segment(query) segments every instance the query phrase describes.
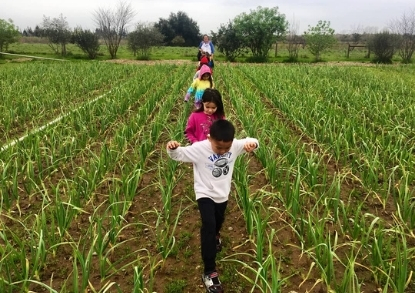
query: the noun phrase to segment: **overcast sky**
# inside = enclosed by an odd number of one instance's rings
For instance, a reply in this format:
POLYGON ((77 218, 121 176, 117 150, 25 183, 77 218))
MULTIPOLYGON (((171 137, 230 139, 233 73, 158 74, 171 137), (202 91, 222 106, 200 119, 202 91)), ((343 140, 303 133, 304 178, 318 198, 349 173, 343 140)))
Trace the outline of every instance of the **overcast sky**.
MULTIPOLYGON (((141 22, 158 22, 159 18, 168 19, 171 12, 183 11, 192 19, 196 21, 202 34, 212 31, 216 32, 219 26, 227 23, 243 12, 248 13, 259 6, 266 7, 278 7, 280 13, 285 14, 287 20, 297 25, 299 35, 308 29, 308 25, 315 26, 320 19, 330 21, 332 28, 338 33, 358 32, 359 28, 381 31, 388 26, 390 22, 399 18, 415 9, 415 0, 282 0, 278 1, 264 0, 212 0, 208 1, 188 0, 126 0, 125 3, 130 3, 136 14, 131 25, 141 22)), ((93 20, 93 14, 98 8, 115 9, 120 0, 108 0, 104 1, 94 0, 3 0, 0 6, 0 19, 8 20, 12 19, 15 25, 21 30, 30 27, 34 29, 36 25, 41 25, 44 17, 57 18, 62 14, 68 22, 71 28, 79 26, 85 29, 94 30, 96 26, 93 20)))

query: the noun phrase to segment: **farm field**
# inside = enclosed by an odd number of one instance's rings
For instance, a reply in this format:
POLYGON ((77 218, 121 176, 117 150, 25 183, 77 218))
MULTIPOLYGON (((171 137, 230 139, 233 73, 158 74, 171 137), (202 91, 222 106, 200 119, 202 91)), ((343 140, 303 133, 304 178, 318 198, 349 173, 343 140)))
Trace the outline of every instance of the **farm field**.
MULTIPOLYGON (((48 58, 66 60, 86 60, 88 56, 74 44, 67 44, 67 55, 63 57, 56 53, 50 48, 45 39, 31 38, 22 38, 20 42, 11 44, 6 53, 15 55, 0 55, 0 63, 19 60, 23 58, 34 60, 30 57, 48 58)), ((347 55, 348 47, 348 43, 340 42, 322 54, 322 59, 325 62, 358 62, 362 64, 370 63, 372 59, 367 57, 368 53, 367 48, 356 48, 347 55)), ((198 47, 167 47, 152 47, 149 58, 152 60, 174 60, 183 59, 196 61, 196 54, 198 51, 198 47)), ((276 50, 275 43, 269 51, 268 58, 268 62, 276 62, 283 63, 288 61, 289 57, 287 44, 279 43, 276 50)), ((128 49, 126 42, 124 39, 121 43, 117 52, 117 58, 134 60, 141 56, 134 56, 133 52, 128 49)), ((314 63, 315 58, 305 46, 298 49, 298 59, 299 63, 314 63)), ((105 46, 101 44, 97 60, 109 60, 110 56, 105 46)), ((237 62, 246 62, 247 58, 252 57, 252 53, 246 52, 236 58, 237 62)), ((217 51, 215 54, 215 61, 226 61, 224 53, 217 51)), ((401 58, 396 54, 393 59, 393 63, 401 63, 401 58)))
MULTIPOLYGON (((199 215, 193 191, 192 165, 170 161, 165 150, 167 140, 174 139, 184 142, 183 130, 193 105, 182 101, 195 69, 195 63, 165 63, 119 64, 107 62, 37 62, 7 65, 0 72, 0 185, 0 292, 205 292, 200 279, 202 271, 199 242, 199 215)), ((335 66, 331 64, 283 65, 232 64, 216 62, 213 80, 224 98, 226 117, 236 125, 238 138, 249 136, 258 138, 261 146, 255 153, 242 156, 235 165, 232 190, 222 234, 224 247, 217 257, 219 274, 226 292, 386 292, 415 292, 413 272, 415 265, 415 201, 414 188, 415 166, 415 66, 335 66)))

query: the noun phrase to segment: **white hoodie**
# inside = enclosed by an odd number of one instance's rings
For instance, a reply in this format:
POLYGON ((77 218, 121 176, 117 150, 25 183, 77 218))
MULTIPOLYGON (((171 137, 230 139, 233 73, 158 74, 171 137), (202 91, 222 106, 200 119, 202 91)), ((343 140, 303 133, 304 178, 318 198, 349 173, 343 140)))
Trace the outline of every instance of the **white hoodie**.
POLYGON ((258 140, 254 138, 247 138, 243 139, 234 139, 230 151, 222 155, 215 154, 212 149, 210 140, 200 141, 185 147, 179 147, 173 150, 167 149, 168 155, 174 160, 184 162, 192 162, 194 175, 194 188, 196 195, 196 201, 200 198, 211 198, 214 202, 219 203, 227 201, 230 192, 232 175, 236 158, 240 155, 246 152, 244 146, 247 141, 255 142, 259 146, 258 140))

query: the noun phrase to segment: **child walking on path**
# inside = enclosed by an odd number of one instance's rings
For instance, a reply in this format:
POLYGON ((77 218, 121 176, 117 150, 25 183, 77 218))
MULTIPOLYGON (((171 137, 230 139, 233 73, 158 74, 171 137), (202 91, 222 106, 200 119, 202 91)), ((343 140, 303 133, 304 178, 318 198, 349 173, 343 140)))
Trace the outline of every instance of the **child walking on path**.
POLYGON ((203 65, 200 70, 199 74, 199 78, 195 79, 192 83, 187 92, 183 101, 188 102, 191 96, 194 92, 195 98, 195 107, 198 108, 201 106, 201 99, 204 91, 208 88, 214 88, 214 85, 212 77, 210 68, 206 65, 203 65))
POLYGON ((200 74, 200 70, 203 65, 208 65, 211 70, 211 75, 213 75, 212 69, 211 69, 209 65, 209 61, 207 57, 203 56, 199 62, 199 63, 196 69, 196 73, 194 75, 193 80, 199 78, 200 74))
POLYGON ((225 114, 222 99, 220 92, 216 89, 207 88, 203 93, 201 103, 201 107, 197 109, 189 116, 185 130, 185 136, 192 144, 198 141, 206 140, 209 133, 210 127, 214 121, 221 119, 225 119, 225 114))
POLYGON ((213 293, 222 293, 223 290, 216 267, 216 253, 221 249, 220 232, 224 219, 231 186, 232 175, 236 158, 240 155, 246 152, 251 152, 259 147, 258 139, 253 138, 235 139, 235 129, 232 123, 227 120, 217 120, 211 125, 209 134, 207 140, 200 141, 185 147, 181 147, 179 142, 175 141, 169 141, 166 146, 168 155, 174 160, 184 162, 193 162, 194 184, 194 188, 202 224, 200 233, 201 239, 201 253, 204 266, 204 271, 202 276, 202 280, 208 292, 213 293))

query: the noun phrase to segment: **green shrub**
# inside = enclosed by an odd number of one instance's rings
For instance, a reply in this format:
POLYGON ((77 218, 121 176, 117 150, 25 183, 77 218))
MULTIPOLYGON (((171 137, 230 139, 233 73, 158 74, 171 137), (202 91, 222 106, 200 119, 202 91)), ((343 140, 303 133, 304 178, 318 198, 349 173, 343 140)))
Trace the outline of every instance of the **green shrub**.
POLYGON ((392 64, 392 59, 396 49, 396 43, 397 39, 396 35, 390 33, 387 31, 386 31, 373 35, 369 41, 369 46, 370 50, 374 53, 375 57, 374 56, 373 62, 378 63, 392 64))

